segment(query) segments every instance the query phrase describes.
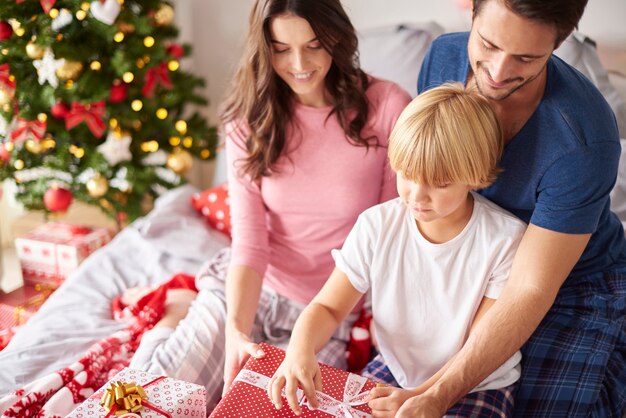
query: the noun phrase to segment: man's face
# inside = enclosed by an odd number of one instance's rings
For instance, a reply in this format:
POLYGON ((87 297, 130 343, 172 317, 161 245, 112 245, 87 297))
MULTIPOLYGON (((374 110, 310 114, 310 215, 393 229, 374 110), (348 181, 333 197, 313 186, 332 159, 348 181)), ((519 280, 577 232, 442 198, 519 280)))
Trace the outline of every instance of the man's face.
POLYGON ((530 86, 537 85, 545 76, 546 63, 554 49, 557 32, 552 26, 526 19, 509 10, 502 0, 488 0, 481 8, 478 15, 474 17, 468 45, 469 62, 472 68, 474 80, 481 94, 491 100, 504 100, 514 93, 521 94, 535 92, 530 86))

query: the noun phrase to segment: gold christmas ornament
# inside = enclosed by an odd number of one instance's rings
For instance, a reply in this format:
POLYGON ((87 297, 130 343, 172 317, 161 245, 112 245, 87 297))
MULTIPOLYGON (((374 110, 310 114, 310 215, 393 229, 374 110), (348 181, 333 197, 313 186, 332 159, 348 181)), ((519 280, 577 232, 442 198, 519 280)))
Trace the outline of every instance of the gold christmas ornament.
POLYGON ((38 154, 42 152, 43 148, 41 142, 30 139, 25 142, 25 148, 30 152, 34 154, 38 154))
POLYGON ((26 49, 26 53, 28 57, 34 60, 38 60, 42 58, 44 56, 45 50, 44 48, 39 45, 36 44, 34 38, 27 43, 27 44, 25 48, 26 49))
POLYGON ((154 19, 155 23, 159 26, 165 26, 169 25, 173 22, 174 18, 174 11, 172 7, 166 4, 162 4, 157 10, 154 15, 154 19))
POLYGON ((186 151, 179 148, 175 148, 168 156, 166 166, 177 174, 182 175, 188 171, 192 167, 193 163, 193 158, 190 153, 186 151))
POLYGON ((98 198, 104 195, 108 191, 109 187, 107 179, 103 176, 97 172, 86 184, 86 188, 90 196, 94 198, 98 198))
POLYGON ((9 106, 14 96, 14 91, 0 86, 0 106, 9 106))
POLYGON ((83 64, 81 62, 68 60, 64 60, 63 64, 57 69, 56 74, 61 80, 75 80, 79 75, 83 68, 83 64))

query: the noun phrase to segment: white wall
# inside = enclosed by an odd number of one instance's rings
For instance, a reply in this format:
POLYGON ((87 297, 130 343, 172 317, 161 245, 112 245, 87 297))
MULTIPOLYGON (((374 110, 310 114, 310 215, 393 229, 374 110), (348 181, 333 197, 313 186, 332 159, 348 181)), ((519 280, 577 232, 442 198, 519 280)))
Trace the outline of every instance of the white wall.
MULTIPOLYGON (((211 121, 216 122, 217 109, 226 89, 240 55, 247 23, 248 15, 252 0, 175 0, 178 26, 181 30, 181 40, 191 43, 194 48, 194 54, 191 61, 185 63, 187 68, 206 78, 208 83, 206 94, 212 103, 204 111, 211 121)), ((469 29, 470 19, 469 12, 459 9, 454 0, 342 0, 357 30, 402 22, 422 22, 432 20, 439 22, 447 31, 469 29)), ((601 57, 612 68, 626 74, 626 0, 590 0, 579 27, 580 31, 597 41, 601 51, 610 51, 610 54, 601 52, 601 57), (621 51, 620 55, 616 56, 616 50, 621 51)), ((192 182, 202 186, 209 185, 212 181, 210 173, 212 167, 192 172, 192 182)), ((224 177, 220 174, 218 181, 224 177)))

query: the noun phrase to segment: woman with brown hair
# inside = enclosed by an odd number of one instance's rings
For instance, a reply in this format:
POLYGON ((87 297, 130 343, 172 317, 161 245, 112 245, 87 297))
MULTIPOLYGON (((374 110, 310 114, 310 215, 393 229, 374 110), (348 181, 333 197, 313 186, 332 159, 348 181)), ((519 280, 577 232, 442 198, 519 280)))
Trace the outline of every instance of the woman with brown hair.
MULTIPOLYGON (((144 335, 146 349, 139 367, 207 385, 210 407, 219 396, 223 384, 226 390, 247 359, 264 355, 257 344, 262 341, 286 348, 295 321, 302 310, 324 284, 334 265, 330 250, 341 245, 360 213, 366 208, 396 197, 395 177, 388 164, 386 156, 388 137, 397 118, 411 97, 395 84, 368 76, 358 67, 357 36, 339 0, 256 0, 252 8, 245 51, 223 108, 222 119, 228 160, 232 231, 231 257, 226 278, 215 274, 197 287, 202 289, 189 310, 179 310, 178 327, 161 327, 144 335)), ((354 313, 342 325, 329 343, 319 354, 319 361, 345 368, 345 348, 354 317, 354 313)))

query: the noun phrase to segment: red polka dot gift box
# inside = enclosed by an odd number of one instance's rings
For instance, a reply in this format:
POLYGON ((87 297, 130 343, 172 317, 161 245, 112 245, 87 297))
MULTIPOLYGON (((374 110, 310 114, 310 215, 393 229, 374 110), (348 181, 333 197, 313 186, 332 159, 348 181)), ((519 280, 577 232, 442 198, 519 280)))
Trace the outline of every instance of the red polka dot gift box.
POLYGON ((207 414, 206 409, 206 389, 202 386, 162 376, 158 376, 129 368, 125 368, 116 375, 105 385, 97 391, 66 417, 79 418, 101 418, 118 417, 163 418, 190 417, 205 418, 207 414))
MULTIPOLYGON (((209 418, 233 418, 237 417, 272 418, 290 418, 296 416, 288 405, 285 397, 283 397, 283 407, 278 411, 268 398, 266 389, 270 379, 285 357, 285 352, 278 348, 262 343, 261 347, 267 355, 260 359, 250 358, 235 380, 229 391, 216 407, 209 418)), ((320 364, 323 384, 323 392, 317 392, 319 406, 317 410, 309 410, 307 401, 300 388, 297 394, 303 409, 300 418, 323 418, 334 417, 367 418, 371 417, 371 411, 367 405, 368 392, 377 385, 372 381, 365 378, 324 364, 320 364)))

